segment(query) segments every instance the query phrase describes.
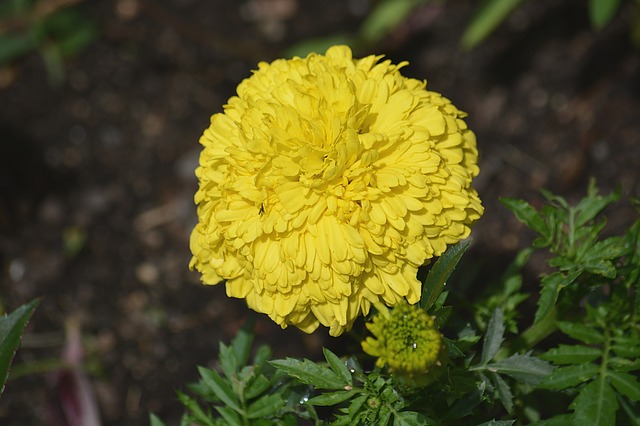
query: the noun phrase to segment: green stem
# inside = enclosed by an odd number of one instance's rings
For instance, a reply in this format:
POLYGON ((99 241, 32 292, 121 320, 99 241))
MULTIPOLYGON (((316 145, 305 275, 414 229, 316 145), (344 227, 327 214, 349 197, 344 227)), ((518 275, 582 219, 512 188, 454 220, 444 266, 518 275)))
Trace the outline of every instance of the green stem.
POLYGON ((495 359, 502 359, 507 357, 513 353, 517 353, 523 350, 530 350, 538 343, 543 340, 555 331, 557 328, 555 323, 557 315, 557 309, 555 306, 547 315, 538 322, 532 325, 522 333, 510 344, 503 347, 496 356, 495 359))

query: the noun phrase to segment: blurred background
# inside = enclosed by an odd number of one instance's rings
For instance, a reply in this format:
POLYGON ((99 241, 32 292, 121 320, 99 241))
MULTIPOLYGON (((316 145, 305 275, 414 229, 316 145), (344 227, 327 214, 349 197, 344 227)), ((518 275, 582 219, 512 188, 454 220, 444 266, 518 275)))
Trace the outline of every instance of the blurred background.
MULTIPOLYGON (((0 0, 0 314, 38 297, 43 298, 30 323, 0 403, 0 425, 73 425, 63 414, 64 396, 77 389, 65 379, 63 366, 74 361, 85 378, 103 425, 146 425, 150 410, 174 425, 182 412, 174 391, 197 377, 196 365, 211 365, 220 341, 229 341, 250 314, 243 301, 226 299, 223 286, 200 286, 198 275, 189 271, 188 236, 196 220, 193 198, 197 185, 194 174, 200 147, 197 141, 210 120, 259 61, 323 50, 332 43, 350 43, 358 56, 383 53, 394 62, 409 60, 403 74, 428 81, 428 89, 443 93, 469 115, 467 123, 477 133, 481 173, 475 182, 487 211, 473 232, 474 244, 467 257, 478 258, 483 268, 506 263, 531 237, 499 202, 499 197, 522 197, 539 207, 542 187, 576 201, 585 194, 589 178, 594 177, 603 193, 620 188, 625 196, 640 196, 640 28, 637 1, 536 0, 479 2, 472 0, 237 0, 0 0), (79 342, 84 349, 72 359, 64 348, 79 342)), ((321 344, 342 345, 323 329, 310 336, 290 328, 283 332, 265 317, 256 317, 257 341, 274 343, 275 356, 319 357, 321 344)), ((624 202, 609 212, 611 232, 620 232, 634 220, 635 211, 624 202)))

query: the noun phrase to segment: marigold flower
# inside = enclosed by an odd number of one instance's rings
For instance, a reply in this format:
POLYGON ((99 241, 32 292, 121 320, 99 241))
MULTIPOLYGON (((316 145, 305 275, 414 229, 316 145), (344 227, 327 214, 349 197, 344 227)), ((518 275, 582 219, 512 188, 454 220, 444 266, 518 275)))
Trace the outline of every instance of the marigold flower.
POLYGON ((214 114, 200 141, 203 146, 198 169, 199 188, 195 196, 199 221, 191 235, 192 267, 201 272, 204 284, 226 283, 227 296, 245 298, 249 307, 270 317, 283 327, 292 324, 310 333, 323 323, 335 337, 348 329, 359 315, 367 314, 373 302, 392 306, 403 300, 416 304, 420 297, 420 283, 416 278, 417 268, 469 234, 471 225, 484 211, 470 181, 478 173, 475 137, 462 119, 465 115, 439 94, 425 90, 426 82, 403 77, 399 70, 408 63, 393 64, 375 55, 356 60, 347 46, 334 46, 324 54, 260 64, 252 76, 242 81, 222 113, 214 114))
POLYGON ((386 366, 391 372, 402 378, 413 380, 415 384, 427 384, 428 380, 416 381, 414 379, 432 379, 428 375, 433 367, 440 367, 446 355, 440 332, 435 328, 434 319, 418 306, 401 303, 395 306, 390 314, 384 305, 378 314, 366 326, 374 337, 367 337, 362 343, 362 347, 365 353, 377 358, 376 365, 381 368, 386 366))

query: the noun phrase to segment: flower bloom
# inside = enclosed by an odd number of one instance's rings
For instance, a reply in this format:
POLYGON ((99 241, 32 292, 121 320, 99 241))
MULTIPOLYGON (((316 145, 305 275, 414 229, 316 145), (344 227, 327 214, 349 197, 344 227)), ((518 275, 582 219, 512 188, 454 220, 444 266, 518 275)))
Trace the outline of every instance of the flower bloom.
POLYGON ((242 81, 222 112, 214 115, 200 140, 203 148, 196 173, 200 186, 195 196, 199 221, 191 235, 192 267, 201 272, 204 284, 226 283, 227 296, 245 299, 250 308, 266 314, 283 328, 292 324, 309 333, 323 323, 335 337, 350 327, 358 316, 367 313, 374 302, 393 306, 404 299, 413 304, 419 300, 421 283, 416 278, 417 268, 469 234, 471 225, 484 211, 470 181, 478 173, 475 137, 463 120, 465 115, 439 94, 425 90, 426 82, 404 77, 399 71, 406 63, 395 65, 375 55, 356 60, 347 46, 334 46, 324 54, 260 64, 252 76, 242 81))
POLYGON ((395 306, 390 314, 385 308, 379 312, 366 326, 373 335, 362 342, 364 352, 377 358, 376 365, 381 368, 387 366, 390 371, 408 379, 425 378, 433 366, 440 367, 445 354, 441 335, 434 325, 434 319, 418 306, 402 303, 395 306))

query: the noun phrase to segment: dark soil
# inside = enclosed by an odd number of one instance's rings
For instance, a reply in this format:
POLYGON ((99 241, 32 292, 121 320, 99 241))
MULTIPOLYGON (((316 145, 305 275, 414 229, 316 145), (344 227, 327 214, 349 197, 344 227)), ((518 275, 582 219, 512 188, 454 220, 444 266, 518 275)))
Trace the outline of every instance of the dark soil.
MULTIPOLYGON (((0 71, 0 301, 8 312, 36 297, 42 298, 16 360, 16 365, 60 357, 66 325, 71 319, 80 323, 85 347, 84 364, 97 398, 104 425, 146 425, 149 410, 174 425, 182 412, 174 391, 197 377, 196 365, 211 365, 220 340, 227 342, 250 314, 242 301, 226 299, 223 286, 200 286, 197 274, 189 271, 188 237, 196 219, 192 198, 197 186, 193 173, 199 151, 198 139, 210 120, 259 60, 273 60, 301 39, 354 31, 363 18, 353 12, 368 1, 301 1, 293 0, 195 1, 116 0, 80 3, 81 12, 100 26, 100 36, 85 52, 67 61, 65 82, 59 87, 50 87, 41 58, 35 52, 0 71), (251 15, 250 7, 262 4, 267 7, 251 15)), ((428 4, 375 48, 358 54, 384 53, 394 61, 409 60, 405 75, 428 80, 429 89, 443 93, 469 114, 468 123, 478 136, 482 173, 475 183, 487 209, 474 231, 474 245, 468 256, 488 264, 506 262, 532 238, 499 202, 498 197, 523 197, 538 206, 541 202, 540 188, 548 188, 576 202, 585 192, 589 178, 594 176, 603 193, 620 187, 625 195, 640 196, 640 54, 630 41, 632 2, 627 2, 610 25, 600 32, 591 29, 583 0, 542 0, 526 2, 481 46, 467 53, 458 48, 459 37, 474 12, 475 1, 463 0, 428 4)), ((8 426, 54 424, 50 419, 58 395, 50 373, 26 375, 9 382, 0 402, 0 424, 8 426)), ((328 342, 326 329, 309 336, 291 328, 283 332, 265 317, 257 317, 257 340, 274 343, 275 355, 319 357, 321 344, 341 345, 342 340, 328 342)), ((625 203, 609 211, 611 232, 621 232, 633 219, 633 210, 625 203)))

